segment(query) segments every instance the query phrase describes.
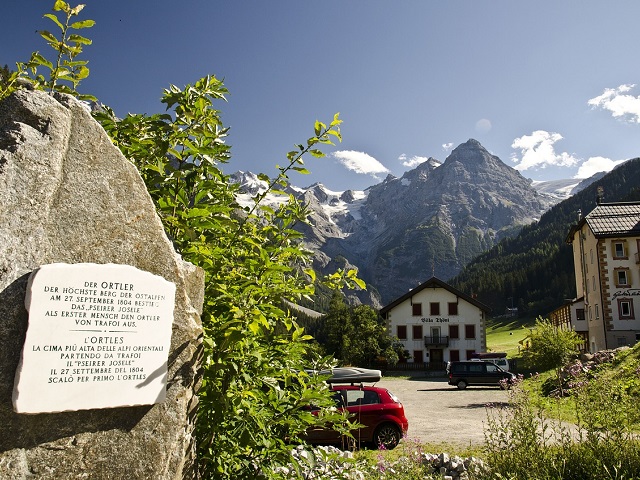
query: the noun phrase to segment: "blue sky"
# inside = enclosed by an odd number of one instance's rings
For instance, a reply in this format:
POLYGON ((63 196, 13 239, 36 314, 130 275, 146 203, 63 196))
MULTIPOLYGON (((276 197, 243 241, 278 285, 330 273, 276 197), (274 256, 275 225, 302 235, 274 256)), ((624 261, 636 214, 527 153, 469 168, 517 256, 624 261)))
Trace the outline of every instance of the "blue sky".
MULTIPOLYGON (((633 0, 610 2, 587 0, 522 2, 510 0, 391 1, 215 0, 85 0, 86 6, 80 17, 94 19, 97 25, 84 33, 94 41, 84 52, 92 74, 78 89, 96 96, 123 117, 127 112, 151 114, 162 111, 161 91, 172 83, 181 87, 211 73, 224 80, 229 91, 228 102, 219 105, 225 125, 232 127, 228 139, 234 157, 224 171, 248 170, 275 175, 275 165, 286 163, 286 152, 312 135, 314 120, 329 122, 337 111, 341 114, 343 142, 327 150, 328 158, 309 158, 306 165, 313 174, 290 179, 301 187, 320 181, 332 190, 363 189, 380 181, 389 173, 397 176, 431 155, 443 162, 452 148, 474 137, 488 150, 532 180, 584 177, 640 155, 640 50, 637 37, 640 2, 633 0)), ((36 30, 53 28, 42 15, 51 11, 53 0, 1 0, 0 65, 27 60, 34 49, 52 57, 36 30)))

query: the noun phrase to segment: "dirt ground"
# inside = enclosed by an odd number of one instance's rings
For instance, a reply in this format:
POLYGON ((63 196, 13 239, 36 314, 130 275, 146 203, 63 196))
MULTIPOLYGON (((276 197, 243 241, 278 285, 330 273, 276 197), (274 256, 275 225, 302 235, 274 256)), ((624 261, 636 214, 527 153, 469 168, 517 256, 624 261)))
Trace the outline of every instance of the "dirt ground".
POLYGON ((384 377, 375 385, 387 389, 398 397, 403 404, 409 424, 408 439, 424 443, 449 444, 465 446, 483 444, 485 440, 484 435, 484 427, 487 417, 486 405, 490 403, 498 404, 507 402, 508 392, 495 387, 482 387, 476 386, 461 390, 449 385, 445 378, 430 378, 396 379, 392 377, 384 377))

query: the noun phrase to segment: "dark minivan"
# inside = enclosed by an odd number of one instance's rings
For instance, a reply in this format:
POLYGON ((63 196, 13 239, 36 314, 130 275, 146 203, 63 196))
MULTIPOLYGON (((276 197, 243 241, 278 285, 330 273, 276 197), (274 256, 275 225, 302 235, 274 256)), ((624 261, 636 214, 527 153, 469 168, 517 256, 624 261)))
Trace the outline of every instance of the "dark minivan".
POLYGON ((472 385, 493 386, 498 386, 502 388, 507 388, 513 383, 515 376, 511 373, 503 370, 492 362, 478 361, 455 361, 448 363, 447 367, 448 381, 449 385, 457 386, 458 389, 464 389, 468 386, 472 385))

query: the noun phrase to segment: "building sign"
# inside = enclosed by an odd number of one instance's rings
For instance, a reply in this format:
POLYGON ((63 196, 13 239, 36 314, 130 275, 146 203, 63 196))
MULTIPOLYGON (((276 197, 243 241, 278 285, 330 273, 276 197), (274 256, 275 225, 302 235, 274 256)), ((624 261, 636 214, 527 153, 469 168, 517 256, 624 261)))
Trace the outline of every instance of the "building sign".
POLYGON ((619 290, 615 292, 612 296, 613 300, 619 297, 625 297, 640 296, 640 289, 628 289, 624 290, 619 290))
POLYGON ((30 317, 19 367, 16 373, 13 397, 14 410, 19 413, 33 413, 54 412, 148 404, 163 402, 166 396, 167 363, 170 345, 175 299, 175 285, 158 276, 127 265, 79 264, 50 264, 41 267, 30 276, 25 303, 30 317))
POLYGON ((434 317, 436 318, 428 317, 422 317, 421 320, 424 323, 449 323, 450 319, 445 317, 434 317))

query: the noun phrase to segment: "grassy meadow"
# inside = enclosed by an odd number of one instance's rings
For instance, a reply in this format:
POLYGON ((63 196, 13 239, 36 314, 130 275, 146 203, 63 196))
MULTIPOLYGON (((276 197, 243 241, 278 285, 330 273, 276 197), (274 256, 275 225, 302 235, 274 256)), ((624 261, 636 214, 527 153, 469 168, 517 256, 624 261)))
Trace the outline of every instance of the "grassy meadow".
POLYGON ((516 359, 521 357, 521 352, 524 347, 529 332, 529 328, 535 325, 535 319, 522 319, 510 317, 511 318, 505 318, 489 319, 487 323, 487 329, 486 333, 487 341, 487 352, 503 352, 507 353, 507 358, 512 359, 516 359))

